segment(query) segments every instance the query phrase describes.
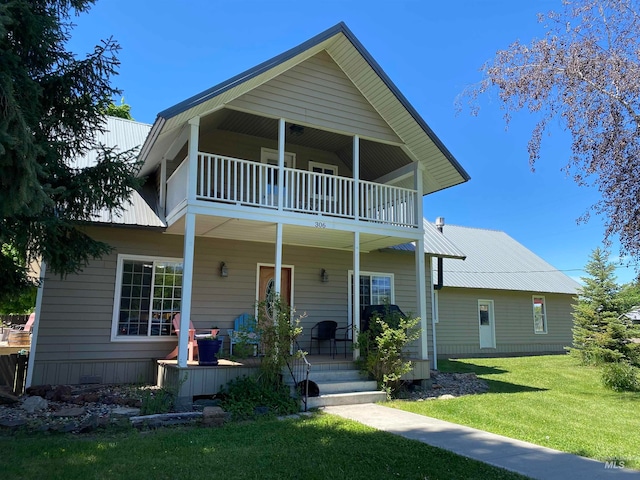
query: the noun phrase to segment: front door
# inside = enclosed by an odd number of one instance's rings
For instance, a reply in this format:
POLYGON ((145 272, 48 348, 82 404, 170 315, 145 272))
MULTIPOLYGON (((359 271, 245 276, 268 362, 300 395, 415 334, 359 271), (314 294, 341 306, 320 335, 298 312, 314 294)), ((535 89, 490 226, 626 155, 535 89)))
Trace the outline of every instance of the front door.
POLYGON ((492 300, 478 300, 479 339, 480 348, 496 348, 495 337, 495 324, 493 302, 492 300))
MULTIPOLYGON (((275 267, 271 266, 260 266, 259 270, 258 289, 258 301, 261 302, 270 298, 275 294, 275 267)), ((282 267, 281 274, 281 281, 280 296, 283 302, 290 306, 292 303, 292 287, 291 283, 292 275, 292 267, 282 267)))

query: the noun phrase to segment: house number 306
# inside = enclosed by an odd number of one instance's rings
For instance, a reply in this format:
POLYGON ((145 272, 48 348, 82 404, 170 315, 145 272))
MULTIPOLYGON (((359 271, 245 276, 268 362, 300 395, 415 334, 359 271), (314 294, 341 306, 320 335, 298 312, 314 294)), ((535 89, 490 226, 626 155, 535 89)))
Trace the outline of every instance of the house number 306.
POLYGON ((326 228, 326 223, 322 222, 315 222, 315 228, 319 228, 324 229, 326 228))

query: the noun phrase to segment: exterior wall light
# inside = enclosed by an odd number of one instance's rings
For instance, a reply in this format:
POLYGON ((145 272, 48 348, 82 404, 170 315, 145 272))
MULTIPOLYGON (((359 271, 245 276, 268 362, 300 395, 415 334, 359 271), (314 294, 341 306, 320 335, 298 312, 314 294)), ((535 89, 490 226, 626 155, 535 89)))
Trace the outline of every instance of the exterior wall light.
POLYGON ((324 269, 322 269, 321 272, 321 280, 323 283, 327 283, 329 280, 328 272, 324 269))
POLYGON ((220 265, 220 277, 226 278, 227 276, 228 278, 228 269, 225 262, 221 262, 220 265))

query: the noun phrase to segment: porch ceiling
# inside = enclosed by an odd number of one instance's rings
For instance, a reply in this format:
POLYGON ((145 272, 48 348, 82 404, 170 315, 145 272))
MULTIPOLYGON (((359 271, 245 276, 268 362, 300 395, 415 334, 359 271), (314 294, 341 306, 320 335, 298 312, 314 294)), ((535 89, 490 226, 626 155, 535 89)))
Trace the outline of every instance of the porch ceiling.
MULTIPOLYGON (((278 120, 244 112, 227 109, 223 109, 205 117, 201 121, 202 136, 208 131, 212 131, 216 129, 278 141, 278 120)), ((411 158, 403 151, 401 147, 368 140, 360 140, 360 179, 372 181, 412 162, 411 158)), ((353 166, 353 137, 311 127, 305 126, 301 133, 292 136, 288 130, 291 123, 287 122, 286 143, 335 153, 352 172, 353 166)), ((408 184, 397 185, 413 189, 413 179, 409 179, 408 184)), ((186 155, 186 148, 182 154, 186 155)))
MULTIPOLYGON (((275 243, 276 237, 276 224, 251 220, 205 215, 196 215, 196 236, 200 237, 217 238, 266 243, 275 243)), ((329 229, 321 229, 310 227, 290 225, 283 225, 283 244, 320 248, 353 251, 353 232, 329 229)), ((408 241, 397 237, 360 233, 360 247, 362 252, 367 252, 405 243, 408 241)), ((167 228, 166 233, 184 235, 184 216, 167 228)))

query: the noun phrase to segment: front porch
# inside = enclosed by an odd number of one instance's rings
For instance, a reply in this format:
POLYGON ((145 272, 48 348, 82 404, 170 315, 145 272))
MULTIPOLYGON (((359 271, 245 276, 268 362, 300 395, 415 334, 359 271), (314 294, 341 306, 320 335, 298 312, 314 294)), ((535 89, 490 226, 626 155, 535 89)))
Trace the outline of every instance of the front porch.
MULTIPOLYGON (((245 359, 219 359, 218 366, 199 366, 197 361, 189 362, 186 367, 179 367, 176 360, 157 360, 157 385, 176 392, 177 404, 182 405, 190 405, 194 397, 214 395, 222 390, 229 381, 239 377, 252 375, 259 371, 260 357, 250 357, 245 359)), ((353 360, 338 355, 334 357, 327 355, 308 355, 306 358, 310 365, 309 379, 319 385, 319 396, 309 400, 309 407, 333 404, 370 402, 383 400, 384 395, 379 395, 374 382, 368 381, 362 376, 353 360)), ((425 383, 430 377, 430 360, 411 359, 414 366, 412 371, 402 377, 405 381, 425 383)), ((289 385, 293 380, 283 373, 283 380, 289 385)))

